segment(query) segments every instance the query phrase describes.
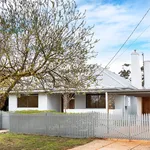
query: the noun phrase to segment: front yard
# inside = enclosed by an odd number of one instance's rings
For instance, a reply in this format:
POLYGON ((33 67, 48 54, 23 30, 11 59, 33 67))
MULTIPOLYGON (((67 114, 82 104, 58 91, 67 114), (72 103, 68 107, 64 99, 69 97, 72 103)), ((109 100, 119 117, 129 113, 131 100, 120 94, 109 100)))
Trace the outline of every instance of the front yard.
POLYGON ((28 135, 18 134, 9 133, 5 134, 0 134, 0 150, 35 150, 66 150, 73 147, 85 144, 93 140, 91 139, 75 139, 69 138, 53 137, 37 135, 28 135))

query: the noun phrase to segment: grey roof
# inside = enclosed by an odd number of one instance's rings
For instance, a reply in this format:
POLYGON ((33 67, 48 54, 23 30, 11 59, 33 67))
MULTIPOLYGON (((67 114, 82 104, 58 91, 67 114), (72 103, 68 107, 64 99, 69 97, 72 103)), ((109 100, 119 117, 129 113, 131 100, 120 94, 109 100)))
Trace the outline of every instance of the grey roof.
POLYGON ((89 88, 94 89, 92 88, 100 89, 137 89, 131 84, 130 80, 126 79, 111 71, 110 70, 101 68, 100 73, 102 74, 98 79, 98 85, 95 87, 94 85, 89 88))
MULTIPOLYGON (((99 74, 101 74, 101 76, 99 76, 97 81, 97 85, 92 85, 87 89, 80 90, 83 92, 100 92, 109 91, 109 92, 125 90, 134 90, 138 89, 136 88, 131 84, 130 80, 128 80, 111 71, 110 70, 101 68, 99 71, 99 74)), ((36 88, 35 85, 32 90, 28 91, 27 89, 18 90, 20 94, 21 93, 30 92, 34 93, 45 92, 52 91, 54 93, 63 93, 65 90, 62 88, 51 88, 45 89, 45 90, 40 87, 36 84, 36 88)), ((77 90, 75 89, 67 89, 67 91, 74 92, 77 90)), ((10 92, 13 93, 17 91, 13 90, 10 92)))

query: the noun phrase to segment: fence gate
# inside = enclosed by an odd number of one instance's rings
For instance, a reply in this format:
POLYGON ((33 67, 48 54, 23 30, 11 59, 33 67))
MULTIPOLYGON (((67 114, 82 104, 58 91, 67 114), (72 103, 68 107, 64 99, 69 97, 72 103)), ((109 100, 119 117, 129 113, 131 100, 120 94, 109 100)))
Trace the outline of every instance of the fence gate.
POLYGON ((143 140, 150 140, 150 115, 144 115, 140 116, 132 115, 123 115, 125 116, 118 115, 114 115, 108 114, 110 115, 104 114, 97 114, 96 118, 98 119, 95 122, 95 135, 96 137, 105 138, 120 138, 132 140, 136 139, 143 140))

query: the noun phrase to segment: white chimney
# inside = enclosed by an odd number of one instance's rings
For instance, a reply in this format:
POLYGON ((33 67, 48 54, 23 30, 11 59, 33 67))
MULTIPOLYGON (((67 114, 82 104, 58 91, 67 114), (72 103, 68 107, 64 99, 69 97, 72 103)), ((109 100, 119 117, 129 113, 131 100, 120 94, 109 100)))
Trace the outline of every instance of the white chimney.
POLYGON ((144 61, 144 86, 146 89, 150 89, 150 61, 144 61))
POLYGON ((134 51, 131 55, 131 81, 132 85, 139 89, 143 88, 142 87, 142 76, 140 64, 140 62, 139 55, 136 51, 135 49, 134 51))

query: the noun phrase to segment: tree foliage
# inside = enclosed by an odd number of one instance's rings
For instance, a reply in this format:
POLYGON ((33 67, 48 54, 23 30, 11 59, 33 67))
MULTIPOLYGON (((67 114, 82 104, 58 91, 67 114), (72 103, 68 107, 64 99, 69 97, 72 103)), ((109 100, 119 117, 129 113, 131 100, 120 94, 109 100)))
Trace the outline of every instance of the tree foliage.
POLYGON ((130 78, 130 74, 131 74, 130 68, 127 68, 131 65, 129 64, 124 64, 122 69, 119 73, 120 76, 126 78, 124 79, 129 79, 130 78), (126 67, 126 68, 125 69, 125 67, 126 67))
MULTIPOLYGON (((131 64, 124 64, 122 70, 118 73, 120 76, 125 78, 126 79, 132 80, 130 76, 131 74, 130 67, 129 69, 130 65, 131 64), (125 67, 126 67, 126 68, 125 69, 125 67)), ((142 65, 141 69, 142 75, 142 86, 144 86, 144 68, 142 65)))
POLYGON ((90 84, 95 82, 97 77, 95 73, 98 65, 87 65, 87 61, 96 56, 93 50, 94 44, 98 41, 93 39, 92 27, 87 26, 85 22, 85 13, 80 13, 77 9, 76 3, 72 0, 4 0, 0 2, 0 81, 1 97, 0 106, 2 107, 7 96, 10 91, 41 89, 47 90, 48 89, 61 88, 65 89, 72 88, 80 89, 81 88, 87 88, 90 84))

